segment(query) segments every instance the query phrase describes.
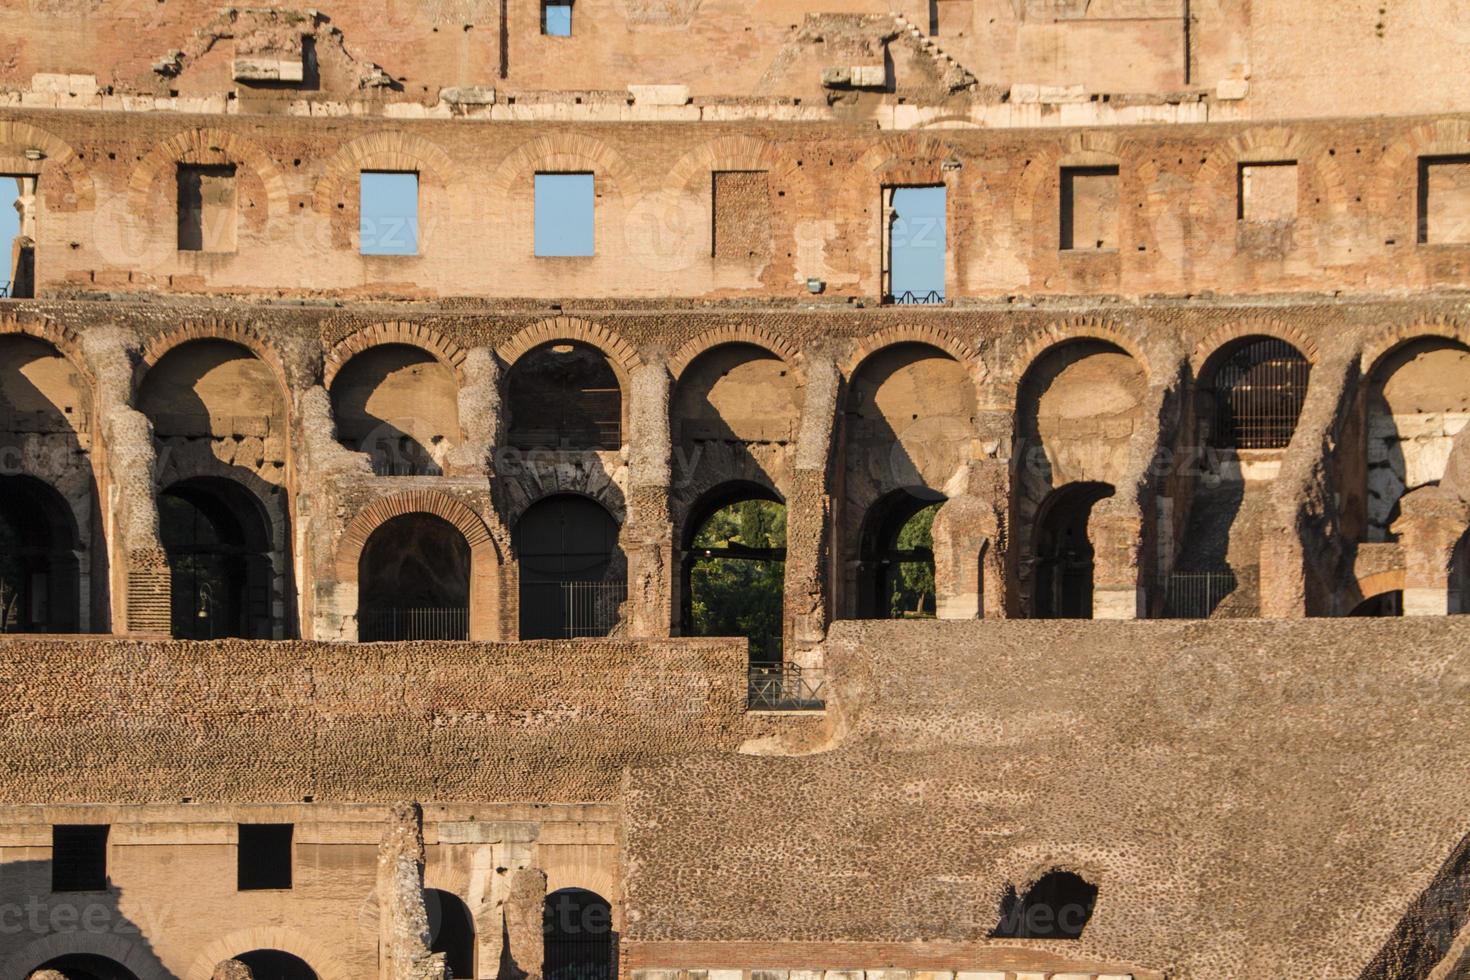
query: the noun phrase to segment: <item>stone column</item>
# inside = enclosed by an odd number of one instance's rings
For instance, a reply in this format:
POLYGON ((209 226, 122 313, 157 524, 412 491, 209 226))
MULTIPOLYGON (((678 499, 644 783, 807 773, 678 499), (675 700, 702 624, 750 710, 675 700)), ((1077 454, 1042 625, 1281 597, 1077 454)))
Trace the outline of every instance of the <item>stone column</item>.
POLYGON ((1470 522, 1470 506, 1455 494, 1440 487, 1425 487, 1404 498, 1400 539, 1405 562, 1405 576, 1403 594, 1403 612, 1405 616, 1441 616, 1462 611, 1463 596, 1458 595, 1459 584, 1451 581, 1456 549, 1470 522))
POLYGON ((168 634, 171 630, 171 594, 169 570, 159 535, 154 479, 157 462, 151 423, 130 404, 137 339, 117 326, 85 331, 80 345, 96 381, 96 430, 101 444, 93 449, 103 458, 99 480, 103 528, 109 551, 113 631, 168 634))
POLYGON ((785 652, 786 660, 813 667, 819 654, 807 655, 823 642, 830 615, 832 505, 829 476, 840 379, 838 368, 830 355, 807 355, 803 401, 787 502, 787 553, 784 590, 785 652))
POLYGON ((305 388, 296 400, 294 422, 297 431, 293 440, 301 463, 295 469, 294 548, 300 603, 301 637, 311 640, 356 640, 357 590, 355 584, 337 582, 336 549, 342 529, 337 514, 338 490, 344 481, 353 477, 368 478, 372 468, 366 456, 349 451, 337 441, 330 394, 319 384, 305 388))
POLYGON ((416 804, 402 803, 393 806, 379 847, 377 877, 377 898, 379 917, 379 980, 450 980, 444 954, 429 953, 429 923, 424 898, 424 849, 421 808, 416 804))
POLYGON ((673 531, 670 513, 671 450, 669 412, 671 381, 666 364, 660 358, 643 365, 632 374, 630 395, 629 470, 625 525, 620 537, 628 565, 628 600, 625 617, 630 635, 637 638, 666 637, 671 633, 672 617, 673 531))
POLYGON ((545 948, 543 919, 547 888, 547 879, 544 871, 531 868, 518 868, 512 872, 509 892, 505 905, 505 931, 509 948, 502 953, 502 964, 509 958, 511 969, 509 975, 527 980, 542 980, 545 948))
POLYGON ((996 535, 995 514, 980 498, 966 494, 950 498, 939 509, 935 517, 932 530, 935 570, 936 614, 939 619, 974 619, 983 617, 982 602, 985 584, 982 563, 996 535))

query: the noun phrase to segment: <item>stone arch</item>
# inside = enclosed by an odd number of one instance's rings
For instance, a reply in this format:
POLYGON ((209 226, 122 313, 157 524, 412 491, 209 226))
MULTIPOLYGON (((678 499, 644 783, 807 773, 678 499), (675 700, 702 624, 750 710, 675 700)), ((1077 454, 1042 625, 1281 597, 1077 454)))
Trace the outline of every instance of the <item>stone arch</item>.
POLYGON ((43 176, 48 178, 41 182, 41 190, 46 196, 48 210, 60 212, 91 211, 96 205, 94 183, 81 158, 70 144, 44 129, 19 121, 0 121, 0 170, 13 174, 43 176), (28 159, 25 151, 38 148, 44 156, 39 160, 28 159), (58 174, 62 179, 52 180, 58 174))
POLYGON ((958 149, 947 141, 930 134, 906 133, 896 137, 880 141, 868 149, 855 163, 856 170, 884 184, 944 184, 943 162, 958 156, 958 149))
POLYGON ((187 343, 198 340, 211 340, 235 343, 249 350, 271 369, 286 405, 288 419, 291 409, 287 376, 283 361, 275 347, 251 326, 224 321, 199 321, 184 324, 151 339, 145 347, 141 361, 135 375, 135 390, 149 370, 171 351, 187 343))
POLYGON ((533 349, 554 341, 577 341, 599 349, 614 367, 625 385, 631 381, 632 375, 643 363, 632 344, 603 325, 573 317, 560 316, 541 321, 519 332, 497 349, 497 354, 507 366, 513 366, 518 359, 533 349))
POLYGON ((670 170, 663 183, 666 187, 680 189, 716 170, 777 170, 792 166, 777 144, 743 135, 732 135, 717 138, 705 143, 683 155, 670 170))
POLYGON ((255 142, 239 134, 212 128, 194 128, 177 133, 154 148, 135 167, 128 181, 128 209, 136 215, 147 211, 148 198, 158 180, 170 180, 178 164, 244 164, 260 180, 266 191, 267 218, 285 215, 289 209, 289 191, 283 174, 269 155, 255 142))
POLYGON ((1098 130, 1088 130, 1073 134, 1064 140, 1043 146, 1027 161, 1017 184, 1012 213, 1016 228, 1023 229, 1033 227, 1038 194, 1048 181, 1058 178, 1060 168, 1072 166, 1120 166, 1129 141, 1114 133, 1098 130))
POLYGON ((863 339, 843 365, 843 374, 851 379, 871 356, 888 347, 904 343, 916 343, 935 348, 951 356, 973 373, 976 352, 964 341, 942 328, 913 324, 906 324, 883 329, 863 339))
POLYGON ((676 383, 688 366, 701 355, 720 346, 731 344, 746 344, 761 348, 781 359, 800 377, 803 373, 801 369, 802 353, 781 337, 762 328, 739 325, 719 328, 702 333, 683 345, 668 362, 669 371, 676 383))
POLYGON ((638 174, 610 144, 585 134, 566 132, 538 137, 521 144, 504 157, 486 183, 485 194, 489 200, 505 201, 512 197, 519 182, 528 180, 537 171, 590 171, 610 180, 614 191, 623 197, 635 194, 640 188, 638 174))
POLYGON ((1415 170, 1419 158, 1425 156, 1460 155, 1470 153, 1470 119, 1437 119, 1421 124, 1389 143, 1380 157, 1365 195, 1367 208, 1374 214, 1391 214, 1399 207, 1403 207, 1403 220, 1411 236, 1406 242, 1417 242, 1417 194, 1418 176, 1415 170))
POLYGON ((1292 345, 1315 367, 1320 359, 1319 347, 1311 337, 1293 325, 1277 319, 1235 321, 1217 328, 1199 342, 1190 356, 1190 367, 1192 376, 1197 379, 1201 377, 1212 358, 1236 340, 1251 336, 1267 337, 1283 341, 1292 345))
POLYGON ((1381 571, 1358 578, 1355 586, 1360 596, 1364 598, 1369 598, 1386 592, 1401 591, 1405 588, 1406 576, 1406 570, 1402 568, 1381 571))
POLYGON ((1436 320, 1395 325, 1373 336, 1364 346, 1360 362, 1363 377, 1370 378, 1377 374, 1382 364, 1401 347, 1422 340, 1441 339, 1470 346, 1470 331, 1459 320, 1443 317, 1436 320))
POLYGON ((418 513, 439 517, 455 527, 463 536, 470 549, 470 588, 469 639, 474 640, 494 639, 498 629, 498 582, 501 559, 491 531, 483 517, 467 504, 439 490, 416 489, 379 498, 366 505, 349 521, 339 541, 335 558, 336 581, 356 589, 358 583, 359 561, 372 532, 393 518, 418 513))
POLYGON ((239 955, 261 949, 277 950, 297 957, 306 962, 318 976, 318 980, 354 980, 352 973, 341 963, 336 954, 321 941, 293 929, 278 927, 261 927, 236 931, 209 943, 195 959, 184 976, 184 980, 211 980, 216 965, 239 955))
POLYGON ((71 328, 58 324, 49 318, 41 317, 20 317, 9 315, 0 318, 0 335, 26 335, 48 343, 57 350, 86 381, 90 390, 96 386, 88 363, 82 353, 79 336, 71 328))
POLYGON ((373 347, 389 344, 400 344, 418 348, 432 355, 453 373, 458 384, 464 385, 463 367, 467 352, 430 327, 403 321, 389 321, 368 326, 351 334, 333 346, 326 356, 323 368, 323 386, 329 389, 334 379, 343 366, 355 356, 373 347))
MULTIPOLYGON (((420 135, 396 130, 389 130, 360 137, 343 145, 323 165, 313 189, 312 207, 324 217, 332 214, 343 195, 343 185, 355 182, 363 169, 418 172, 421 184, 442 188, 447 186, 456 168, 448 153, 436 143, 420 135)), ((350 202, 351 212, 356 213, 356 199, 350 202)))
MULTIPOLYGON (((7 977, 28 977, 30 972, 49 960, 68 955, 88 955, 106 957, 129 969, 141 980, 171 980, 173 975, 167 971, 144 941, 132 941, 114 933, 78 929, 73 931, 52 933, 25 946, 0 963, 0 973, 7 977)), ((209 980, 209 974, 204 974, 204 980, 209 980)))
POLYGON ((1045 357, 1058 347, 1078 341, 1094 340, 1113 345, 1129 355, 1140 365, 1146 379, 1154 377, 1142 344, 1132 334, 1109 321, 1098 318, 1081 318, 1049 324, 1027 338, 1009 366, 1008 382, 1018 390, 1032 369, 1045 357))

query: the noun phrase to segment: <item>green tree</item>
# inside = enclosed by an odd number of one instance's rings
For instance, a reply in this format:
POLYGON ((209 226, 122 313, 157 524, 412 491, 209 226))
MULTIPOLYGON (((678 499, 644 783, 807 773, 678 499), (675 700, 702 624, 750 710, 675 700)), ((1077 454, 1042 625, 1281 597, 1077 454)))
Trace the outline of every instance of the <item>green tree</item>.
POLYGON ((937 502, 917 512, 901 528, 896 538, 895 549, 902 552, 921 552, 930 556, 925 560, 896 562, 889 571, 889 597, 890 615, 895 618, 934 617, 935 613, 935 590, 932 530, 933 521, 939 507, 937 502))
POLYGON ((784 561, 769 555, 770 550, 784 549, 786 534, 784 505, 768 501, 748 500, 724 507, 709 518, 694 538, 695 555, 690 576, 692 627, 697 636, 742 636, 749 637, 752 661, 779 661, 781 654, 782 611, 784 584, 784 561), (701 552, 714 552, 705 557, 701 552))

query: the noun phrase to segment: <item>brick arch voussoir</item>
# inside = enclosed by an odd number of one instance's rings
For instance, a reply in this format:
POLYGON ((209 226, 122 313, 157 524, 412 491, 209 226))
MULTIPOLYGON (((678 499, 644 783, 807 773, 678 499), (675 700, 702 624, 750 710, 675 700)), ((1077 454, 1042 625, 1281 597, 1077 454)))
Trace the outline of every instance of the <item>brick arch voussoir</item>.
POLYGON ((239 345, 249 350, 272 370, 282 397, 289 411, 290 401, 290 387, 283 360, 278 350, 259 332, 247 324, 212 320, 188 322, 150 340, 145 347, 134 384, 141 383, 143 376, 171 351, 187 343, 204 340, 220 341, 239 345))
POLYGON ((39 189, 53 209, 72 212, 93 210, 96 204, 95 187, 92 177, 81 158, 70 144, 48 131, 25 122, 12 120, 0 122, 0 160, 6 161, 6 170, 10 169, 9 161, 14 160, 17 173, 38 175, 44 178, 39 189), (38 148, 44 156, 39 162, 29 159, 26 153, 38 148), (58 171, 64 181, 53 183, 49 176, 58 171), (65 192, 68 185, 71 193, 65 192))
POLYGON ((1018 387, 1027 375, 1040 361, 1057 348, 1080 341, 1099 341, 1114 345, 1130 356, 1143 371, 1146 379, 1154 378, 1150 361, 1141 342, 1128 331, 1109 321, 1099 318, 1083 318, 1045 325, 1043 329, 1029 336, 1009 365, 1008 380, 1012 387, 1018 387))
POLYGON ((720 170, 773 170, 783 167, 786 161, 779 148, 774 144, 748 136, 733 135, 716 138, 684 154, 674 165, 663 182, 664 186, 671 189, 681 189, 702 178, 707 180, 710 172, 720 170))
POLYGON ((392 344, 411 346, 427 352, 452 372, 460 385, 464 383, 463 367, 467 352, 430 327, 405 321, 389 321, 371 325, 355 332, 334 345, 325 358, 323 384, 329 390, 336 375, 352 358, 375 347, 392 344))
POLYGON ((215 940, 207 945, 190 966, 183 980, 210 980, 218 964, 245 953, 260 949, 285 952, 304 960, 321 980, 354 980, 353 976, 339 960, 336 953, 323 942, 292 929, 275 927, 261 927, 240 930, 215 940))
POLYGON ((266 188, 267 217, 285 215, 289 208, 289 191, 283 174, 274 161, 258 144, 244 136, 216 129, 194 128, 177 133, 154 148, 133 170, 129 178, 127 194, 129 212, 139 214, 146 212, 149 197, 156 182, 170 179, 178 164, 239 164, 248 167, 266 188))
POLYGON ((42 963, 61 956, 72 955, 89 955, 106 957, 134 972, 143 980, 162 980, 173 975, 166 973, 157 959, 143 943, 133 941, 121 935, 84 930, 53 933, 26 945, 0 963, 0 975, 7 977, 26 977, 42 963))
POLYGON ((1376 210, 1384 210, 1403 187, 1410 186, 1417 181, 1417 176, 1410 170, 1421 156, 1460 155, 1470 153, 1470 120, 1458 119, 1441 119, 1423 123, 1392 141, 1381 155, 1371 182, 1368 202, 1376 210))
POLYGON ((1365 600, 1386 592, 1397 591, 1404 589, 1407 575, 1404 568, 1383 570, 1360 578, 1355 583, 1361 597, 1365 600))
POLYGON ((799 379, 803 374, 801 353, 783 338, 758 327, 737 326, 720 328, 700 334, 681 347, 668 362, 671 376, 677 381, 693 361, 705 353, 722 346, 740 344, 756 346, 781 359, 796 373, 799 379))
POLYGON ((496 167, 486 185, 486 196, 492 200, 506 200, 513 196, 518 182, 529 179, 538 169, 589 169, 598 176, 610 180, 613 188, 621 196, 637 195, 642 186, 635 171, 611 145, 589 135, 573 133, 555 133, 531 139, 512 150, 496 167))
POLYGON ((0 317, 0 336, 13 335, 24 335, 46 342, 56 349, 88 383, 89 387, 94 384, 95 379, 82 352, 79 337, 72 329, 59 324, 49 318, 8 315, 0 317))
POLYGON ((471 551, 472 558, 495 557, 495 547, 492 534, 483 517, 466 504, 441 491, 424 489, 402 492, 376 499, 362 508, 349 523, 342 536, 336 555, 336 568, 339 581, 356 581, 359 560, 368 540, 377 529, 394 518, 411 514, 427 514, 441 518, 455 527, 463 536, 471 551))
POLYGON ((1232 342, 1250 336, 1260 336, 1269 337, 1290 343, 1303 354, 1311 365, 1316 366, 1320 359, 1319 346, 1312 338, 1293 325, 1278 319, 1236 321, 1215 329, 1198 343, 1190 357, 1190 368, 1192 376, 1197 379, 1211 358, 1232 342))
POLYGON ((600 324, 572 317, 561 316, 541 321, 521 331, 496 350, 497 354, 507 366, 512 366, 523 356, 539 346, 558 341, 577 341, 599 349, 613 364, 626 382, 643 363, 636 350, 629 341, 600 324))
POLYGON ((418 134, 394 130, 389 130, 360 137, 340 147, 323 167, 313 189, 312 208, 322 215, 330 215, 342 193, 341 188, 345 182, 356 180, 361 170, 376 167, 417 172, 423 183, 433 186, 446 186, 455 168, 451 157, 440 145, 418 134))
POLYGON ((1370 378, 1378 373, 1385 359, 1400 347, 1421 340, 1445 340, 1470 348, 1470 329, 1458 320, 1446 316, 1432 321, 1419 321, 1393 326, 1373 336, 1364 347, 1360 362, 1363 377, 1370 378))
POLYGON ((936 348, 944 352, 966 367, 973 374, 976 368, 977 352, 960 338, 940 328, 910 324, 885 328, 863 339, 843 365, 843 375, 851 379, 871 356, 886 348, 902 343, 917 343, 936 348))

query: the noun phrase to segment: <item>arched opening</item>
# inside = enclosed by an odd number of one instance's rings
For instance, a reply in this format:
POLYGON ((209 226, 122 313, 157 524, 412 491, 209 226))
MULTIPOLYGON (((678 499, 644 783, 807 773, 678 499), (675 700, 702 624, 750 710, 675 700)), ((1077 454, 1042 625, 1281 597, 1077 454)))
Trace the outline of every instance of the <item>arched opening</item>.
POLYGON ((1284 450, 1294 434, 1308 387, 1310 363, 1298 349, 1284 340, 1262 336, 1240 338, 1211 357, 1212 366, 1203 374, 1201 389, 1205 403, 1199 417, 1207 429, 1208 446, 1222 450, 1284 450))
POLYGON ((283 466, 288 436, 284 397, 270 367, 245 346, 224 340, 203 339, 181 344, 166 353, 146 374, 138 392, 138 407, 152 421, 157 439, 164 442, 177 441, 176 450, 188 449, 188 442, 233 443, 217 449, 205 444, 200 452, 269 477, 269 472, 283 466))
POLYGON ((698 355, 680 375, 672 400, 675 441, 698 442, 785 443, 792 440, 799 417, 799 389, 786 363, 771 352, 750 343, 731 343, 718 346, 698 355))
POLYGON ((121 964, 107 957, 91 954, 69 954, 49 960, 35 968, 31 975, 45 971, 50 971, 61 974, 67 980, 138 980, 137 975, 121 964))
POLYGON ((868 619, 907 618, 934 618, 936 613, 935 570, 932 532, 933 520, 943 500, 928 492, 904 489, 887 494, 870 508, 861 537, 858 572, 859 596, 858 618, 868 619))
POLYGON ((176 638, 202 640, 226 637, 271 638, 273 634, 272 585, 273 572, 269 552, 272 535, 265 509, 249 490, 230 480, 216 477, 197 477, 173 483, 158 498, 160 535, 170 567, 172 632, 176 638))
POLYGON ((399 476, 442 475, 449 452, 461 441, 457 383, 452 371, 426 351, 408 344, 384 344, 359 353, 348 361, 332 380, 331 397, 339 441, 347 448, 368 454, 375 474, 399 476))
POLYGON ((1066 485, 1052 492, 1042 504, 1036 522, 1033 553, 1032 619, 1092 618, 1093 611, 1094 567, 1094 550, 1088 534, 1088 525, 1094 504, 1114 494, 1112 485, 1099 482, 1083 482, 1066 485))
POLYGON ((770 490, 750 483, 723 488, 705 499, 689 520, 685 541, 683 631, 690 636, 747 636, 752 667, 781 664, 782 644, 786 526, 785 507, 770 490))
POLYGON ((595 893, 584 889, 568 888, 550 893, 545 899, 543 922, 545 952, 543 970, 544 980, 612 980, 616 975, 616 938, 612 928, 611 904, 595 893))
POLYGON ((1075 873, 1063 871, 1053 871, 1044 875, 1020 897, 1012 886, 1002 900, 998 925, 992 932, 992 938, 1055 939, 1079 939, 1093 912, 1099 889, 1075 873))
POLYGON ((0 336, 0 432, 15 439, 24 436, 64 436, 74 442, 79 433, 90 428, 82 388, 73 365, 51 344, 33 337, 22 335, 0 336))
POLYGON ((360 641, 461 640, 469 638, 470 548, 463 534, 447 520, 428 513, 411 513, 392 518, 375 529, 365 544, 359 560, 358 582, 359 594, 358 628, 360 641))
POLYGON ((1365 598, 1348 614, 1353 617, 1398 617, 1403 615, 1403 590, 1391 590, 1365 598))
POLYGON ((80 611, 80 577, 77 528, 71 510, 59 493, 47 484, 29 476, 0 476, 0 633, 68 633, 77 631, 80 611))
POLYGON ((618 622, 620 606, 627 598, 626 561, 618 543, 618 523, 605 507, 590 498, 574 494, 556 494, 540 500, 528 508, 515 527, 514 544, 519 561, 519 634, 522 639, 565 638, 608 635, 618 622))
POLYGON ((1366 409, 1366 541, 1396 541, 1397 535, 1393 528, 1400 515, 1400 502, 1412 491, 1441 482, 1455 437, 1470 420, 1470 348, 1443 338, 1425 338, 1405 344, 1385 356, 1375 368, 1369 387, 1366 409))
POLYGON ((430 934, 430 952, 446 954, 446 964, 455 978, 474 978, 475 942, 474 921, 468 906, 457 896, 450 892, 429 888, 424 894, 430 934))
POLYGON ((250 969, 254 980, 317 980, 317 974, 305 961, 294 955, 277 950, 256 950, 233 957, 250 969))
POLYGON ((617 450, 622 444, 622 395, 618 377, 607 357, 594 346, 574 341, 557 341, 533 349, 517 360, 509 371, 506 383, 510 446, 523 449, 617 450))

